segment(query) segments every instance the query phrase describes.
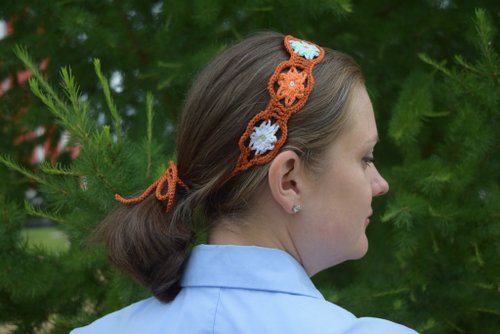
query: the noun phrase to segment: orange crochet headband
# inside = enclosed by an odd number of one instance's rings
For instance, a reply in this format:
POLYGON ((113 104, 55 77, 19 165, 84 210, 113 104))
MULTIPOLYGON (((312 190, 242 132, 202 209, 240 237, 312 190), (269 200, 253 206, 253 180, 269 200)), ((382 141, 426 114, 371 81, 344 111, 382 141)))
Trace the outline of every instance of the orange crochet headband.
POLYGON ((239 141, 240 155, 236 165, 228 179, 252 166, 265 164, 274 158, 287 139, 287 124, 290 117, 305 106, 314 85, 314 79, 312 73, 312 68, 324 58, 324 50, 313 43, 298 39, 289 35, 284 38, 284 45, 290 56, 289 60, 281 62, 276 68, 268 83, 268 89, 270 100, 265 110, 261 111, 251 119, 239 141))
MULTIPOLYGON (((284 39, 284 46, 290 55, 290 59, 282 62, 277 66, 267 85, 270 101, 265 109, 254 116, 249 122, 239 141, 240 154, 235 167, 225 181, 231 178, 238 173, 256 165, 264 165, 273 159, 286 141, 288 132, 287 124, 290 117, 305 106, 314 85, 314 79, 312 73, 313 67, 324 58, 324 50, 317 45, 288 35, 284 39)), ((166 212, 171 212, 177 184, 188 190, 187 185, 178 177, 176 165, 170 160, 169 166, 163 175, 141 195, 132 199, 126 199, 117 194, 115 198, 124 204, 133 204, 142 201, 154 190, 158 200, 167 202, 166 212), (167 190, 165 194, 160 193, 167 182, 167 190)))

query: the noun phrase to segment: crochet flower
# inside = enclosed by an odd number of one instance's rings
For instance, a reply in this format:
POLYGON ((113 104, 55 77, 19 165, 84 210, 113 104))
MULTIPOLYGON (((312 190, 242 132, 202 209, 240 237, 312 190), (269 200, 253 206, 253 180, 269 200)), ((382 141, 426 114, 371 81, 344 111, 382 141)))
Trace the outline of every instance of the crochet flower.
POLYGON ((315 58, 319 56, 320 55, 320 51, 319 50, 316 46, 306 42, 302 41, 290 40, 290 44, 294 52, 295 52, 304 58, 310 60, 315 58))
POLYGON ((297 99, 303 98, 305 89, 304 84, 307 77, 306 73, 302 72, 300 74, 294 66, 288 72, 280 74, 278 82, 279 87, 277 93, 278 100, 285 99, 285 106, 289 106, 292 105, 296 98, 297 99))
POLYGON ((250 136, 250 143, 249 145, 250 149, 255 151, 255 154, 262 154, 270 150, 274 149, 274 142, 277 142, 276 133, 280 127, 276 124, 271 124, 270 120, 261 123, 258 127, 254 127, 253 131, 250 136))

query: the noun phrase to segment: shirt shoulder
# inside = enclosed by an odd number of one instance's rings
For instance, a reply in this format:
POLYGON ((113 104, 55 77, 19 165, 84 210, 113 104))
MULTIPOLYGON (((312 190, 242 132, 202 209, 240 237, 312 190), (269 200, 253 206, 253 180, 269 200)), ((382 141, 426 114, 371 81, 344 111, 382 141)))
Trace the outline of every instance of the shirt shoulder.
POLYGON ((217 308, 217 313, 214 324, 214 333, 286 333, 290 334, 309 333, 350 334, 414 334, 417 333, 406 327, 387 320, 375 318, 358 318, 344 308, 320 298, 276 292, 262 291, 251 291, 228 289, 222 289, 217 308))
POLYGON ((159 322, 158 319, 161 319, 160 314, 163 314, 168 305, 161 302, 154 298, 149 298, 144 300, 134 303, 124 308, 100 318, 88 325, 80 328, 75 329, 69 333, 72 334, 89 334, 114 333, 119 332, 123 334, 127 333, 150 332, 154 332, 152 327, 156 327, 159 322), (141 327, 140 331, 137 331, 139 326, 141 327))
POLYGON ((405 326, 385 319, 368 317, 363 317, 357 319, 356 323, 344 334, 383 334, 387 333, 396 334, 418 334, 416 331, 405 326))
POLYGON ((403 325, 385 319, 370 317, 357 317, 347 310, 337 305, 326 300, 312 300, 305 303, 307 312, 312 320, 306 323, 310 328, 310 333, 355 334, 417 334, 417 332, 403 325))
POLYGON ((168 303, 164 303, 153 297, 138 302, 130 305, 122 309, 109 314, 84 327, 73 330, 70 334, 102 334, 106 333, 135 334, 139 333, 150 334, 206 333, 208 329, 213 328, 213 320, 219 293, 219 288, 212 288, 210 289, 198 289, 201 291, 191 291, 191 289, 185 289, 180 292, 174 300, 168 303))
POLYGON ((305 328, 303 332, 316 333, 347 334, 417 334, 417 332, 403 325, 385 319, 370 317, 357 317, 347 310, 337 305, 325 300, 316 300, 309 298, 302 298, 302 302, 298 305, 294 311, 296 321, 302 322, 305 328), (300 312, 302 316, 297 316, 300 312))

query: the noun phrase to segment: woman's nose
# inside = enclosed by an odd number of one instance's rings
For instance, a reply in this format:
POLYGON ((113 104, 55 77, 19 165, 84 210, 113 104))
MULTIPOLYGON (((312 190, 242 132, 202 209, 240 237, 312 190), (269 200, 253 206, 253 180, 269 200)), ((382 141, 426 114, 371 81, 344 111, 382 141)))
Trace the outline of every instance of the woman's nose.
POLYGON ((387 181, 382 177, 376 168, 375 169, 375 173, 374 177, 372 181, 372 193, 374 197, 379 196, 386 194, 389 190, 389 185, 387 181))

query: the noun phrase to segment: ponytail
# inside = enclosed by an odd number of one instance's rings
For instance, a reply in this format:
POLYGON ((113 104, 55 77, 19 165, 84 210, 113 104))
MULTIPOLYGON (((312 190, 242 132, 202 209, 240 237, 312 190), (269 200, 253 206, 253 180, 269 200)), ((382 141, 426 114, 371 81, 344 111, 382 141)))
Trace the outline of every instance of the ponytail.
POLYGON ((183 199, 178 193, 173 209, 169 213, 165 209, 165 203, 157 200, 154 194, 150 194, 141 201, 133 205, 120 205, 105 218, 95 233, 98 240, 103 242, 107 248, 109 260, 121 270, 130 275, 149 290, 158 299, 164 302, 172 301, 180 290, 180 281, 188 254, 190 245, 194 237, 192 222, 192 210, 186 195, 183 199))

